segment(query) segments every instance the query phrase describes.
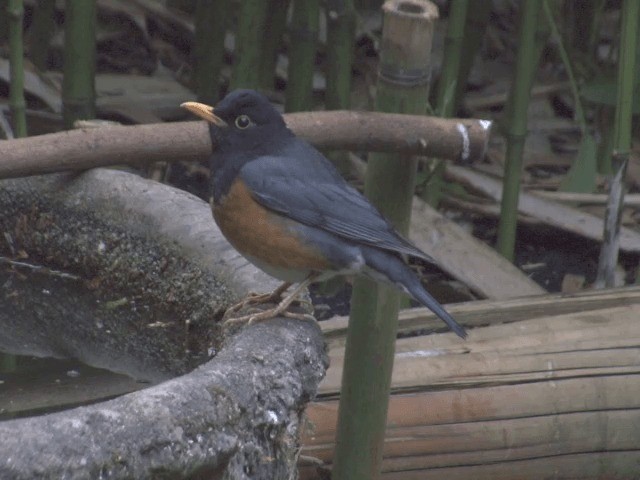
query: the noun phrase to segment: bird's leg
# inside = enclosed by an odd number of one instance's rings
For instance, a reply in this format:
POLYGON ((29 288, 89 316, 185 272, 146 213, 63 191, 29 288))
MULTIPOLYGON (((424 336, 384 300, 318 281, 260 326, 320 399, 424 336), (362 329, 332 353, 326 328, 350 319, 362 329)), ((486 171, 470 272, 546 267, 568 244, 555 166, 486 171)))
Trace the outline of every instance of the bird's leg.
POLYGON ((246 315, 241 317, 231 318, 224 321, 225 324, 247 323, 251 324, 257 321, 261 321, 276 317, 280 315, 292 318, 307 319, 313 319, 312 315, 297 313, 287 312, 287 310, 299 294, 306 288, 318 277, 318 273, 312 273, 302 282, 288 295, 282 299, 276 307, 262 311, 258 313, 246 315))
POLYGON ((260 294, 252 292, 244 299, 238 303, 230 307, 226 310, 225 315, 236 312, 250 305, 255 305, 267 303, 279 303, 281 300, 284 293, 292 284, 289 282, 284 282, 270 293, 260 294))

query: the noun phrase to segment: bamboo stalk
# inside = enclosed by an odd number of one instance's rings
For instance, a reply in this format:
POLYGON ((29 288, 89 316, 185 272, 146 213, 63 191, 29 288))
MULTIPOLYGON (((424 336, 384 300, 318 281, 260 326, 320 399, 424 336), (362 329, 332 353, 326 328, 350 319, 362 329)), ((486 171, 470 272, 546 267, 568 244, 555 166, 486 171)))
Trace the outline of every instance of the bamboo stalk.
POLYGON ((473 1, 473 15, 467 15, 465 24, 462 51, 462 57, 459 71, 458 80, 455 97, 455 105, 459 106, 463 99, 466 89, 467 81, 477 53, 483 44, 483 40, 488 24, 493 2, 487 1, 473 1))
POLYGON ((356 12, 353 5, 353 0, 328 0, 326 7, 327 31, 327 68, 326 73, 327 81, 325 97, 325 103, 328 110, 348 109, 350 105, 350 98, 354 40, 356 19, 356 12))
POLYGON ((262 87, 268 90, 273 90, 275 87, 274 81, 278 55, 280 49, 282 45, 284 32, 287 25, 287 18, 289 7, 289 0, 269 0, 269 20, 265 26, 265 33, 262 45, 261 78, 262 87))
POLYGON ((539 0, 525 0, 520 7, 520 24, 519 47, 509 105, 506 115, 506 130, 507 146, 505 172, 501 208, 501 218, 499 223, 497 249, 506 259, 513 260, 517 222, 517 211, 522 165, 522 158, 527 130, 527 112, 533 80, 539 58, 536 54, 536 34, 538 29, 540 5, 539 0))
POLYGON ((629 99, 633 97, 634 86, 636 81, 637 58, 636 60, 638 32, 638 17, 640 13, 640 3, 636 0, 625 0, 622 9, 622 29, 618 62, 617 95, 617 100, 614 130, 614 146, 612 163, 618 168, 611 188, 610 199, 605 216, 604 241, 601 248, 596 285, 600 287, 604 286, 611 287, 614 283, 614 272, 617 264, 619 251, 619 240, 622 209, 624 202, 624 180, 630 155, 633 106, 629 99))
POLYGON ((285 110, 288 112, 312 110, 313 76, 316 53, 316 48, 319 23, 319 0, 293 0, 293 14, 290 34, 291 38, 289 52, 288 77, 286 95, 285 110))
MULTIPOLYGON (((352 0, 327 0, 325 9, 327 26, 326 86, 325 97, 325 106, 327 110, 349 109, 350 105, 351 84, 356 20, 356 12, 352 0)), ((349 162, 348 153, 343 151, 333 151, 326 154, 330 159, 344 175, 349 171, 349 162)))
POLYGON ((50 42, 55 30, 55 21, 54 17, 55 9, 55 0, 40 0, 35 7, 33 11, 33 18, 29 33, 29 56, 32 62, 39 70, 43 71, 47 70, 48 53, 50 42))
POLYGON ((96 5, 95 0, 66 0, 65 7, 65 34, 63 80, 63 115, 65 128, 70 129, 76 120, 95 118, 95 84, 96 50, 95 30, 96 26, 96 5))
MULTIPOLYGON (((565 43, 556 24, 549 1, 543 0, 543 9, 549 26, 553 35, 557 39, 556 47, 564 65, 574 99, 575 118, 580 128, 582 136, 580 147, 569 172, 565 177, 561 185, 561 190, 593 192, 596 183, 595 174, 597 160, 595 142, 587 127, 587 123, 582 104, 582 99, 579 93, 579 87, 574 74, 570 54, 565 47, 565 43)), ((558 6, 554 2, 552 6, 558 6)))
POLYGON ((198 101, 209 104, 214 104, 219 98, 219 90, 220 84, 219 79, 224 57, 224 43, 228 18, 232 5, 229 0, 198 0, 196 7, 195 21, 194 72, 194 79, 195 89, 198 96, 198 101))
MULTIPOLYGON (((336 480, 379 479, 391 378, 399 302, 399 295, 394 288, 365 279, 359 279, 354 286, 351 317, 347 336, 337 435, 337 446, 333 475, 336 480)), ((383 111, 400 111, 417 114, 426 113, 431 43, 438 8, 428 1, 389 0, 383 5, 384 19, 377 90, 376 109, 383 111)), ((407 233, 416 172, 416 159, 406 156, 396 157, 377 154, 371 156, 364 191, 401 232, 407 233)))
POLYGON ((4 43, 8 40, 9 36, 8 28, 9 22, 9 15, 4 14, 8 5, 8 0, 0 0, 0 10, 3 14, 0 17, 0 43, 4 43))
POLYGON ((260 87, 261 75, 262 50, 261 49, 267 15, 267 8, 269 3, 263 0, 246 0, 241 3, 238 28, 236 36, 236 44, 234 66, 231 82, 231 89, 244 88, 251 88, 256 89, 260 87))
POLYGON ((27 136, 26 112, 26 105, 24 95, 23 48, 23 23, 24 9, 22 0, 9 0, 6 6, 7 15, 9 19, 10 64, 10 97, 9 99, 13 122, 13 131, 15 137, 23 137, 27 136))
POLYGON ((443 62, 440 77, 437 86, 435 107, 438 115, 444 117, 452 117, 455 113, 455 93, 457 89, 457 85, 460 80, 459 76, 462 57, 462 48, 464 44, 464 38, 467 13, 469 4, 467 0, 451 0, 443 57, 443 62))
MULTIPOLYGON (((441 72, 437 85, 435 105, 436 114, 442 117, 451 117, 455 114, 457 84, 461 79, 459 78, 461 62, 463 54, 462 49, 464 42, 464 30, 468 7, 468 0, 452 0, 450 7, 441 72)), ((444 161, 440 159, 433 159, 429 162, 433 168, 422 198, 435 208, 438 204, 442 195, 444 165, 444 161)))

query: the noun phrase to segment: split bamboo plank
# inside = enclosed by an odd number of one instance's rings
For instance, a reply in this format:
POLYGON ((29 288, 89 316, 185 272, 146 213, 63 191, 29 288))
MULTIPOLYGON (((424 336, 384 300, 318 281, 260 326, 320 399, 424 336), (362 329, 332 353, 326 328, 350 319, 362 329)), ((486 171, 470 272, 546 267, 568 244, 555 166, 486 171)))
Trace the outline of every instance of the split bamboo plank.
POLYGON ((483 242, 475 238, 459 226, 442 215, 421 199, 414 197, 413 201, 409 236, 416 246, 429 253, 445 271, 485 298, 501 300, 522 296, 535 295, 546 293, 544 289, 537 284, 510 262, 483 242))
MULTIPOLYGON (((619 306, 626 306, 640 304, 640 287, 622 287, 621 288, 602 290, 587 290, 573 294, 557 293, 498 301, 488 300, 447 305, 447 309, 465 327, 476 327, 514 322, 538 317, 544 315, 556 315, 619 306)), ((419 332, 423 335, 430 332, 445 331, 446 329, 438 318, 426 308, 414 308, 401 311, 399 319, 399 333, 405 335, 419 332)), ((348 321, 347 316, 337 316, 320 324, 328 343, 331 347, 343 345, 348 321)))
MULTIPOLYGON (((604 223, 603 219, 556 202, 551 201, 529 193, 523 192, 519 195, 518 211, 523 214, 529 215, 555 227, 601 242, 604 228, 604 223)), ((488 196, 499 202, 502 194, 502 185, 500 181, 467 168, 447 164, 446 171, 446 176, 488 196)), ((620 234, 620 249, 627 252, 640 252, 640 234, 629 228, 621 227, 620 234)))
MULTIPOLYGON (((475 302, 455 307, 469 315, 494 313, 497 320, 470 330, 468 342, 462 342, 450 333, 404 338, 398 340, 384 454, 383 479, 431 479, 464 480, 564 478, 587 479, 638 478, 640 468, 640 288, 634 287, 572 295, 553 295, 500 302, 475 302)), ((317 458, 329 465, 332 457, 343 346, 338 342, 330 342, 331 367, 320 388, 320 398, 307 409, 310 428, 303 439, 303 455, 317 458)), ((316 470, 305 467, 300 471, 303 479, 320 479, 316 470)))

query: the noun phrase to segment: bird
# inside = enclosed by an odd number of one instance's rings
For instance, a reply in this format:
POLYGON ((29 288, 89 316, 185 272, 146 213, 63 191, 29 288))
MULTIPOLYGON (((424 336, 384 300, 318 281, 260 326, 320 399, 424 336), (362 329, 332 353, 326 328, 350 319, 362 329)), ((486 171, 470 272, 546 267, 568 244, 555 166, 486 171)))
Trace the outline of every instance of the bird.
POLYGON ((433 312, 454 332, 463 339, 467 336, 465 330, 422 285, 420 279, 408 265, 409 258, 414 257, 435 265, 435 260, 402 236, 368 199, 346 181, 330 161, 319 151, 288 128, 282 115, 265 96, 253 90, 239 89, 231 92, 213 107, 199 102, 184 102, 182 107, 208 122, 213 149, 210 159, 210 203, 214 219, 222 233, 235 249, 256 266, 284 283, 270 294, 255 295, 255 301, 280 301, 276 307, 249 317, 250 322, 267 319, 283 314, 301 291, 312 283, 340 275, 363 275, 376 281, 394 285, 433 312), (294 282, 299 285, 283 299, 283 294, 294 282))

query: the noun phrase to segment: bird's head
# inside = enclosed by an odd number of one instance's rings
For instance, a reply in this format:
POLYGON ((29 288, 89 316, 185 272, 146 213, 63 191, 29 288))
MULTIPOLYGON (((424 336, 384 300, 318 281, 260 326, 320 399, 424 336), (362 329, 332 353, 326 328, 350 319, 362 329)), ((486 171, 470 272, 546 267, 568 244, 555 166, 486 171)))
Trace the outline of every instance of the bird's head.
POLYGON ((273 141, 280 131, 288 132, 283 117, 271 104, 266 97, 253 90, 240 89, 230 93, 214 107, 195 102, 186 102, 180 106, 211 123, 211 134, 215 137, 219 144, 233 145, 235 149, 254 148, 265 142, 273 141))

